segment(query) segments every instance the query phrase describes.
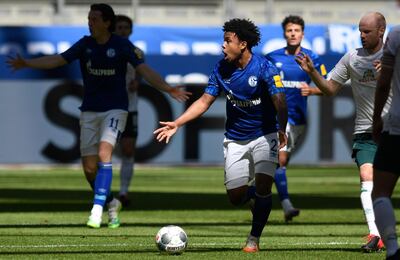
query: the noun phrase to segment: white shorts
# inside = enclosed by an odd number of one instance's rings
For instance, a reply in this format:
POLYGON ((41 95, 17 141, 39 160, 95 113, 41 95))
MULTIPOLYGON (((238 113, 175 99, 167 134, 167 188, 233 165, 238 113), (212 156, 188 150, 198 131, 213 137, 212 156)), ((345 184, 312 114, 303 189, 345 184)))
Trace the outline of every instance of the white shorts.
POLYGON ((109 143, 114 146, 118 140, 125 128, 127 116, 128 112, 124 110, 117 109, 104 112, 81 112, 80 123, 81 130, 80 139, 80 146, 81 156, 85 156, 94 155, 98 154, 98 148, 100 141, 103 141, 109 143))
POLYGON ((278 151, 279 141, 276 133, 272 133, 253 140, 239 141, 230 140, 225 138, 223 144, 224 151, 225 177, 225 185, 227 190, 233 189, 245 185, 255 177, 255 173, 260 174, 266 174, 274 178, 274 176, 278 161, 278 151))
POLYGON ((303 135, 305 131, 305 125, 292 125, 288 123, 286 129, 286 134, 288 138, 288 142, 287 145, 280 149, 280 151, 291 153, 295 150, 296 147, 298 142, 303 135))

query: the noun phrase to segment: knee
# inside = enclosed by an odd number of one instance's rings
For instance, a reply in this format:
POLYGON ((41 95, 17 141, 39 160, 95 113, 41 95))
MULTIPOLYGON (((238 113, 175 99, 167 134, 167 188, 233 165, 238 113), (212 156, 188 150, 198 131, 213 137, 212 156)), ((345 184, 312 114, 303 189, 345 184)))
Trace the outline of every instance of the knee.
POLYGON ((88 164, 84 164, 83 166, 83 170, 86 178, 89 182, 94 180, 97 172, 97 165, 88 164))
POLYGON ((129 157, 133 157, 134 155, 134 148, 129 146, 123 146, 122 148, 122 152, 124 156, 129 157))
POLYGON ((100 149, 98 153, 99 160, 102 162, 107 162, 111 161, 111 157, 110 153, 106 150, 104 149, 100 149))
POLYGON ((96 173, 97 171, 97 162, 98 164, 97 160, 83 160, 82 165, 83 171, 86 173, 96 173))
POLYGON ((229 196, 230 203, 235 206, 239 206, 243 205, 243 199, 240 197, 229 196))
POLYGON ((245 201, 246 191, 245 191, 242 189, 234 189, 232 190, 228 190, 227 192, 230 203, 235 206, 239 206, 243 205, 244 201, 245 201))

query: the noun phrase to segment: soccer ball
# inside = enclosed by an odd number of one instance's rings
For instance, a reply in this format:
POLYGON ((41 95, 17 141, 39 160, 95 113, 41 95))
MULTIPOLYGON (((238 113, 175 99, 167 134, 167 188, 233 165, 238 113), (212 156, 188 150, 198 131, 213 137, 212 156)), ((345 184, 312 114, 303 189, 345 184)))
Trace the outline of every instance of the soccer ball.
POLYGON ((158 248, 161 252, 164 252, 170 254, 181 254, 186 249, 188 240, 187 236, 184 230, 178 226, 173 225, 169 225, 169 226, 162 227, 158 232, 155 238, 155 241, 158 248))

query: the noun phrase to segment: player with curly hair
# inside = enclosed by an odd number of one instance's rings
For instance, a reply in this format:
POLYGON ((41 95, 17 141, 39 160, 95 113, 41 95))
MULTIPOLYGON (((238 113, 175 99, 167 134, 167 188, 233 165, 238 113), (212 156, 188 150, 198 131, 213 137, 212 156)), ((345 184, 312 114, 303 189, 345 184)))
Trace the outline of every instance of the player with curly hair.
POLYGON ((264 57, 253 53, 252 48, 260 42, 260 31, 250 20, 242 19, 233 19, 226 22, 223 27, 224 41, 222 47, 224 58, 217 63, 209 78, 208 84, 203 95, 197 100, 180 116, 174 122, 159 122, 163 126, 153 132, 158 141, 168 143, 177 130, 186 123, 199 117, 206 112, 220 94, 224 94, 226 98, 226 130, 223 144, 224 154, 225 184, 228 196, 232 204, 241 205, 253 198, 254 204, 252 211, 252 227, 243 251, 248 252, 259 252, 259 239, 269 217, 272 205, 271 188, 274 182, 274 176, 278 160, 278 150, 287 144, 285 132, 287 120, 287 108, 279 73, 275 66, 264 57), (255 177, 255 186, 248 185, 255 177))

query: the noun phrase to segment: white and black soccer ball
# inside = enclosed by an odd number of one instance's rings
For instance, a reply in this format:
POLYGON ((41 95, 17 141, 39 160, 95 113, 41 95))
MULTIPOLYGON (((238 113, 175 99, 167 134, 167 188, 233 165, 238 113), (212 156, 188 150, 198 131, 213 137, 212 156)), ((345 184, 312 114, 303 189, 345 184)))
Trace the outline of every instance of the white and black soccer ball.
POLYGON ((155 238, 156 244, 159 250, 162 252, 170 254, 179 254, 183 253, 187 246, 188 240, 187 235, 181 227, 173 225, 169 225, 161 228, 158 232, 155 238))

